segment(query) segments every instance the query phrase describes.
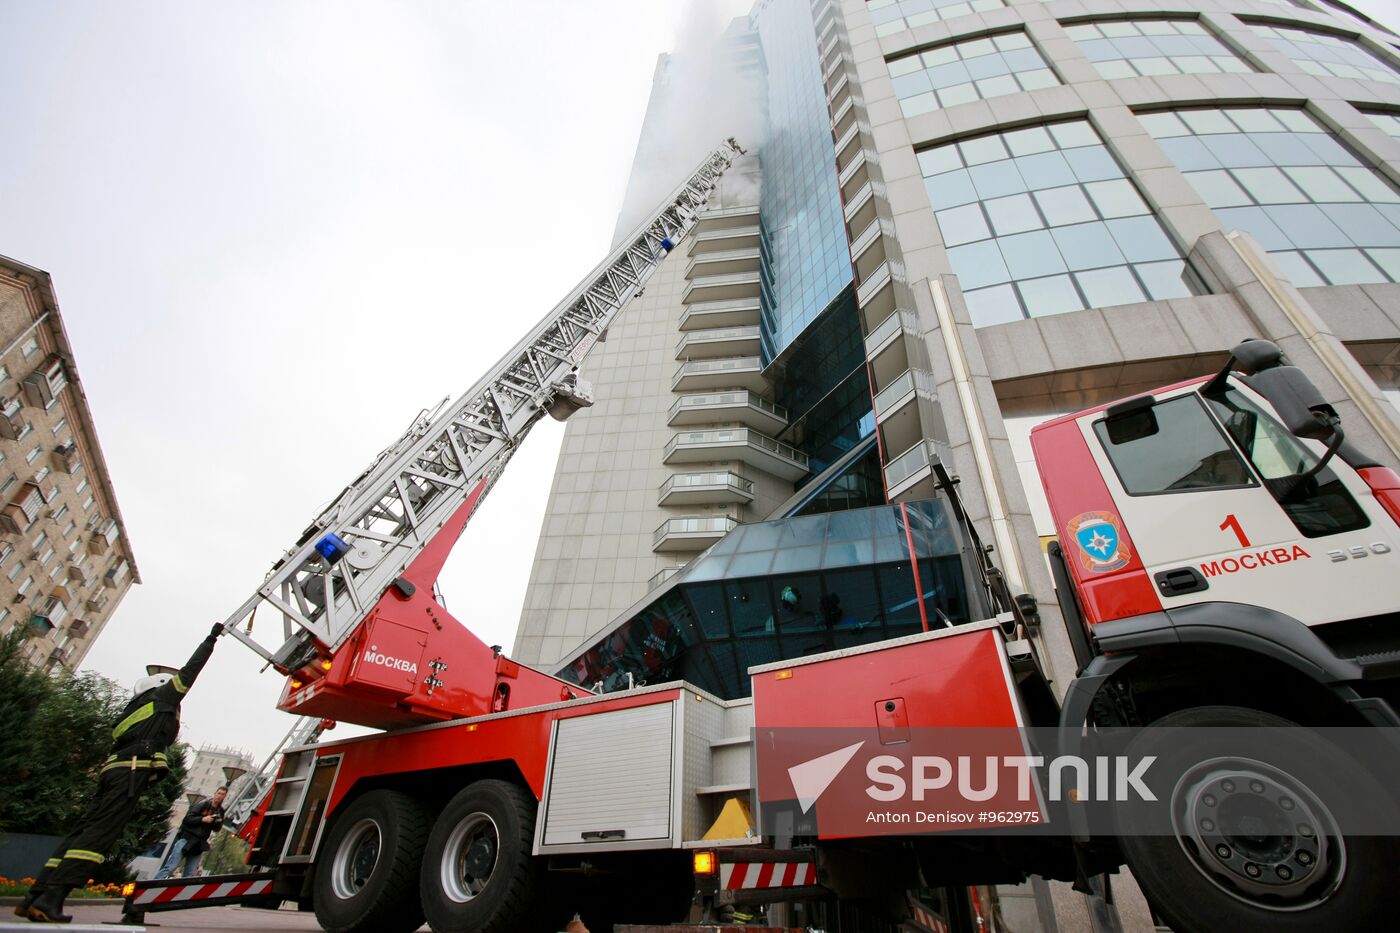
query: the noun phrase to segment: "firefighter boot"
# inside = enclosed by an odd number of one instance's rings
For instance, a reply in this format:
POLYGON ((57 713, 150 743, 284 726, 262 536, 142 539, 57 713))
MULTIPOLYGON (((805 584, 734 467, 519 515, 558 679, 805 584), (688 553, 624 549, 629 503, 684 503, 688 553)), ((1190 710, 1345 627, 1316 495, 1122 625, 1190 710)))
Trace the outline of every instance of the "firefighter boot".
POLYGON ((64 900, 72 886, 50 884, 29 907, 28 917, 31 922, 65 924, 72 922, 72 916, 63 913, 64 900))
POLYGON ((38 895, 31 890, 25 896, 22 902, 14 908, 14 914, 19 917, 27 918, 29 914, 29 909, 38 896, 38 895))

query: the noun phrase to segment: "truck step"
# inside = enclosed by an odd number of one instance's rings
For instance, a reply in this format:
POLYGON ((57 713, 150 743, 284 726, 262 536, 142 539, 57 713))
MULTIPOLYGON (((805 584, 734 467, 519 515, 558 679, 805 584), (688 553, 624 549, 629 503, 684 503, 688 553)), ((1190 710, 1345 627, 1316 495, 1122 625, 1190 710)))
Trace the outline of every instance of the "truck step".
POLYGON ((1393 650, 1356 655, 1352 659, 1363 668, 1363 678, 1369 680, 1386 678, 1400 675, 1400 650, 1393 650))

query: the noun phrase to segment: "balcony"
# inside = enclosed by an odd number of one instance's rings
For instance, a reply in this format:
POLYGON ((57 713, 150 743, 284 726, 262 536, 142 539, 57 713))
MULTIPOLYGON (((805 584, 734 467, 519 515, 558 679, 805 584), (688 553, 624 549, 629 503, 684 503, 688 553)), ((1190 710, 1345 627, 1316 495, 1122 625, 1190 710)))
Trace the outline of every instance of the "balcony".
POLYGON ((760 267, 759 248, 755 247, 703 253, 691 259, 685 270, 685 277, 692 281, 706 277, 757 272, 760 267))
POLYGON ((69 475, 75 474, 82 464, 76 443, 69 443, 53 449, 51 461, 55 468, 69 475))
POLYGON ((658 505, 667 506, 709 504, 748 503, 754 499, 754 483, 730 471, 675 474, 660 485, 658 492, 658 505))
POLYGON ((122 559, 104 575, 103 584, 109 588, 118 588, 126 578, 129 572, 129 564, 127 560, 122 559))
POLYGON ((808 473, 808 459, 806 455, 792 447, 750 429, 719 429, 707 431, 678 433, 666 446, 662 462, 669 465, 737 460, 790 482, 800 479, 808 473))
POLYGON ((899 335, 918 336, 919 332, 917 316, 912 312, 900 309, 896 309, 874 328, 865 338, 866 358, 874 363, 885 350, 889 349, 899 335))
POLYGON ((670 409, 667 425, 675 427, 737 422, 771 435, 780 432, 788 423, 789 417, 786 409, 751 392, 739 390, 730 392, 687 395, 679 397, 670 409))
POLYGON ((684 565, 663 568, 649 578, 647 585, 647 590, 650 591, 658 587, 668 579, 682 569, 684 565))
POLYGON ((694 278, 687 286, 682 295, 682 302, 686 304, 715 301, 726 301, 746 298, 757 299, 760 294, 760 274, 756 268, 752 271, 718 275, 708 275, 694 278))
POLYGON ((22 416, 23 405, 18 398, 0 398, 0 437, 11 440, 18 439, 25 431, 26 424, 22 416))
POLYGON ((20 492, 0 512, 0 526, 3 530, 18 533, 28 528, 37 518, 46 501, 39 485, 28 481, 21 488, 20 492))
POLYGON ((662 523, 654 533, 652 551, 657 552, 671 552, 702 551, 722 538, 740 523, 730 516, 711 517, 689 517, 670 519, 662 523))
POLYGON ((733 208, 703 211, 698 217, 692 234, 697 238, 719 231, 728 231, 757 226, 759 219, 759 209, 757 205, 748 205, 733 208))
POLYGON ((757 297, 724 301, 704 302, 689 305, 681 319, 679 328, 682 332, 712 328, 749 325, 757 326, 760 319, 760 301, 757 297))
POLYGON ((761 231, 757 223, 738 227, 706 230, 692 237, 688 254, 695 257, 717 252, 723 252, 738 249, 756 249, 760 241, 761 231))
POLYGON ((25 377, 22 383, 22 390, 28 403, 37 407, 47 407, 63 390, 67 385, 66 373, 61 359, 55 355, 45 360, 43 364, 25 377))
POLYGON ((932 442, 923 439, 891 461, 884 469, 888 496, 892 502, 897 498, 914 499, 927 498, 933 494, 932 464, 937 458, 932 442))
POLYGON ((119 528, 115 520, 107 519, 98 525, 88 543, 88 552, 97 555, 105 554, 117 539, 119 535, 119 528))
POLYGON ((921 370, 910 369, 902 373, 875 396, 874 401, 877 422, 883 438, 885 449, 901 451, 937 430, 941 422, 931 375, 921 370))
POLYGON ((673 391, 687 392, 731 388, 741 388, 756 392, 767 390, 767 382, 762 378, 760 362, 757 356, 711 360, 694 360, 683 363, 674 376, 671 387, 673 391))
POLYGON ((66 606, 60 599, 51 597, 44 600, 40 608, 36 609, 31 619, 31 626, 39 631, 51 631, 62 624, 68 618, 68 611, 66 606))
POLYGON ((759 329, 757 325, 742 326, 689 331, 684 333, 676 346, 675 355, 676 360, 718 358, 748 356, 757 356, 759 349, 759 329))

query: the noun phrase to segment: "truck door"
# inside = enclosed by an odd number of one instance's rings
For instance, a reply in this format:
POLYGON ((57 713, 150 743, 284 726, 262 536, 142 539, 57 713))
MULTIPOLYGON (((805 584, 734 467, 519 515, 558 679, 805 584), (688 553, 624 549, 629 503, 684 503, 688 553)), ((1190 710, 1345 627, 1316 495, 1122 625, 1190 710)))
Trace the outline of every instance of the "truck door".
MULTIPOLYGON (((1315 466, 1325 447, 1293 436, 1274 417, 1266 401, 1248 388, 1233 381, 1222 391, 1203 397, 1200 384, 1163 392, 1136 430, 1111 429, 1102 410, 1077 421, 1164 608, 1203 602, 1236 602, 1274 609, 1310 625, 1382 613, 1393 606, 1400 542, 1396 527, 1354 470, 1337 458, 1293 495, 1281 494, 1287 478, 1315 466)), ((1091 518, 1067 529, 1067 547, 1083 549, 1090 557, 1113 546, 1111 530, 1098 529, 1091 518)))

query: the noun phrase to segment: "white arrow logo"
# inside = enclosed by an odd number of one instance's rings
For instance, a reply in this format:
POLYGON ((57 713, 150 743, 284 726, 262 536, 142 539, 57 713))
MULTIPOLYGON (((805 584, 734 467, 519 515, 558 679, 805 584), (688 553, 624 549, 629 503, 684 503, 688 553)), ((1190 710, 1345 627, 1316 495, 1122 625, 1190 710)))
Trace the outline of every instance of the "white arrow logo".
POLYGON ((787 770, 803 814, 808 812, 822 793, 826 790, 860 748, 864 745, 862 741, 792 767, 787 770))

